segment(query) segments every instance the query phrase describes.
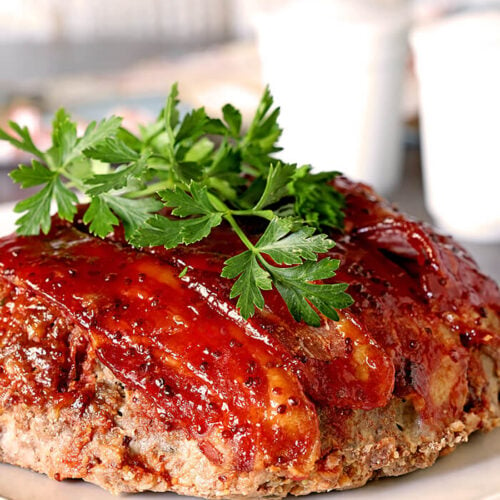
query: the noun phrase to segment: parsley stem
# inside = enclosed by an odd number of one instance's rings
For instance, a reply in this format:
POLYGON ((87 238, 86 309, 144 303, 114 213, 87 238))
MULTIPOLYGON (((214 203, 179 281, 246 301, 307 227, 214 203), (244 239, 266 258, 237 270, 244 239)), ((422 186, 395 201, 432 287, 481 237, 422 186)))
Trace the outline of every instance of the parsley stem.
MULTIPOLYGON (((89 198, 83 219, 92 234, 105 239, 117 224, 123 225, 125 240, 135 247, 139 247, 191 245, 205 238, 221 223, 228 225, 241 242, 234 250, 242 251, 225 260, 221 276, 233 280, 230 296, 238 299, 237 306, 245 320, 266 305, 262 291, 275 288, 282 297, 294 319, 318 327, 321 323, 319 313, 338 321, 336 309, 348 306, 352 301, 344 291, 347 285, 322 282, 334 276, 339 262, 329 258, 317 260, 334 245, 326 234, 313 234, 320 226, 343 227, 343 196, 329 183, 336 174, 310 174, 311 167, 280 162, 274 155, 281 150, 277 143, 281 133, 278 123, 279 108, 274 107, 270 90, 266 89, 246 133, 241 133, 242 113, 229 104, 222 109, 222 120, 210 118, 202 107, 180 117, 177 84, 173 84, 164 109, 154 124, 142 127, 138 137, 122 127, 120 117, 113 117, 90 123, 83 134, 79 134, 75 123, 63 108, 54 116, 51 148, 43 152, 36 147, 27 128, 11 121, 8 132, 0 128, 0 139, 37 158, 29 165, 21 165, 9 175, 22 187, 40 186, 39 191, 17 206, 17 210, 24 213, 17 221, 19 234, 48 233, 51 223, 51 204, 55 201, 60 219, 73 220, 82 194, 89 198), (261 236, 247 230, 249 226, 243 216, 265 219, 267 226, 261 236), (164 207, 169 209, 169 215, 161 214, 164 207)), ((178 275, 183 276, 187 268, 178 275)))
POLYGON ((74 187, 80 191, 81 193, 85 193, 85 188, 83 183, 75 176, 69 173, 66 168, 61 168, 59 172, 59 173, 70 181, 71 182, 66 185, 70 188, 74 187))
MULTIPOLYGON (((208 192, 208 197, 210 201, 214 208, 222 213, 225 220, 230 224, 232 228, 239 237, 246 247, 253 252, 257 251, 255 247, 251 242, 245 234, 232 215, 237 211, 232 211, 225 203, 216 196, 208 192)), ((244 215, 250 215, 249 213, 244 215)))
POLYGON ((171 179, 167 179, 159 182, 154 183, 141 190, 134 191, 123 194, 123 197, 128 198, 138 198, 154 194, 161 190, 166 189, 173 188, 174 184, 171 179))
POLYGON ((255 247, 247 237, 235 220, 231 213, 224 214, 224 218, 228 221, 232 228, 241 240, 250 251, 255 252, 256 252, 256 248, 255 247))
POLYGON ((252 216, 261 217, 267 220, 271 221, 275 216, 275 214, 270 210, 257 210, 250 209, 246 210, 231 210, 231 214, 237 216, 252 216))
POLYGON ((274 267, 268 262, 266 260, 260 252, 257 253, 257 258, 258 260, 261 264, 263 268, 267 270, 270 274, 273 281, 273 283, 279 279, 276 278, 278 278, 273 271, 274 267))
POLYGON ((155 139, 162 133, 164 132, 164 128, 160 128, 160 129, 156 131, 151 135, 144 140, 144 146, 149 146, 152 142, 155 139))
MULTIPOLYGON (((167 162, 171 160, 164 155, 162 155, 158 153, 154 153, 149 156, 149 158, 153 158, 162 160, 167 162)), ((159 165, 155 164, 154 169, 156 170, 160 170, 167 171, 171 170, 171 165, 159 165)))
MULTIPOLYGON (((260 210, 264 204, 266 199, 268 199, 270 188, 271 190, 271 183, 266 183, 266 185, 262 194, 259 200, 255 206, 253 207, 255 211, 260 211, 260 210)), ((274 167, 270 167, 271 169, 274 167)))

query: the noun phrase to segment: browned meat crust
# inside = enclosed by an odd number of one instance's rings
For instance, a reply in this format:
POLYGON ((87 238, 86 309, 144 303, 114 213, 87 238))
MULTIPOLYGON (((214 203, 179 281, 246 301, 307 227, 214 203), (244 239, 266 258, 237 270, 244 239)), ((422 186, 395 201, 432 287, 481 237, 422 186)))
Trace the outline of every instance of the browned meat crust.
POLYGON ((155 409, 139 392, 127 390, 97 359, 82 330, 60 315, 40 297, 2 283, 3 319, 9 310, 19 318, 17 331, 1 338, 3 375, 16 371, 17 386, 2 379, 0 406, 0 460, 42 472, 55 479, 80 478, 98 484, 114 493, 148 490, 161 491, 173 490, 179 493, 209 497, 246 495, 250 496, 298 494, 356 487, 375 477, 401 474, 431 465, 440 454, 448 452, 478 429, 487 430, 500 423, 498 359, 498 355, 485 349, 475 350, 468 379, 470 400, 462 418, 437 431, 423 425, 410 400, 395 397, 387 407, 367 411, 357 410, 343 417, 341 435, 346 436, 342 449, 335 448, 339 433, 327 415, 321 415, 321 447, 330 451, 318 461, 309 477, 287 477, 272 468, 244 473, 227 470, 210 462, 192 439, 187 439, 183 433, 167 429, 155 409), (36 349, 44 350, 47 356, 60 356, 61 373, 50 373, 50 365, 39 360, 35 366, 20 361, 36 349), (62 399, 39 405, 34 394, 36 385, 49 388, 53 383, 58 385, 62 399), (20 319, 31 310, 32 321, 27 325, 20 319), (22 340, 23 348, 16 347, 15 340, 22 340), (55 349, 48 351, 48 339, 55 349))
MULTIPOLYGON (((358 487, 377 477, 398 475, 431 465, 440 455, 449 452, 476 430, 488 430, 500 424, 500 351, 499 347, 500 325, 498 291, 493 283, 478 273, 473 262, 448 240, 411 225, 409 238, 432 239, 430 251, 444 250, 437 258, 447 273, 434 283, 436 276, 423 268, 415 270, 416 258, 411 248, 399 247, 397 231, 409 233, 406 220, 384 206, 364 187, 350 194, 371 202, 377 210, 380 254, 398 246, 398 255, 392 254, 378 268, 379 276, 365 276, 374 257, 365 248, 356 253, 357 238, 369 241, 374 230, 367 220, 357 235, 348 224, 364 216, 348 214, 346 232, 338 246, 346 261, 343 279, 350 283, 357 302, 339 323, 314 332, 302 326, 288 326, 271 310, 256 318, 263 331, 294 355, 290 366, 262 363, 283 386, 297 391, 282 411, 273 399, 266 407, 278 433, 285 427, 312 439, 312 443, 303 440, 306 460, 287 463, 264 456, 268 445, 255 444, 256 455, 242 467, 225 458, 235 455, 235 443, 221 433, 204 431, 207 438, 199 439, 167 416, 167 410, 138 385, 125 383, 117 363, 104 364, 102 352, 108 341, 93 334, 49 294, 33 285, 29 274, 22 279, 0 260, 0 461, 31 468, 58 480, 77 477, 97 484, 114 493, 154 490, 209 497, 280 496, 358 487), (336 393, 327 386, 336 373, 328 367, 334 362, 345 369, 345 379, 335 380, 336 393), (423 276, 424 299, 410 287, 419 287, 419 276, 423 276), (289 427, 294 415, 309 417, 289 427), (436 302, 428 290, 439 291, 441 299, 436 302), (379 371, 368 372, 373 361, 379 362, 379 371), (365 325, 356 338, 352 325, 365 325), (341 394, 343 385, 353 388, 352 393, 341 394), (461 289, 457 276, 467 282, 461 289), (392 378, 376 380, 381 373, 392 378), (349 386, 348 376, 356 380, 349 386), (373 291, 383 290, 377 298, 373 291), (298 406, 303 413, 291 411, 298 406), (310 369, 301 368, 307 362, 310 369)), ((160 255, 155 271, 175 255, 160 255)), ((213 250, 202 246, 197 250, 208 255, 213 250)), ((250 386, 251 377, 244 379, 242 387, 250 386)), ((203 376, 209 377, 208 366, 203 366, 203 376)), ((242 350, 245 339, 237 332, 242 350)), ((366 210, 371 218, 375 210, 366 210)))

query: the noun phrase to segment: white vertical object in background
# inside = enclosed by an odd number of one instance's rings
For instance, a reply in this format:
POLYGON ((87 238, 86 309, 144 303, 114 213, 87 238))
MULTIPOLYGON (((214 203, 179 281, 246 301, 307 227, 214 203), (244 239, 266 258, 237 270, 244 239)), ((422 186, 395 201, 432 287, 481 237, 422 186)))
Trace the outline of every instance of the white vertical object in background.
POLYGON ((427 207, 438 226, 460 238, 482 241, 500 241, 500 30, 500 8, 488 11, 473 12, 456 15, 415 30, 412 37, 420 86, 420 108, 422 131, 425 198, 427 207))
POLYGON ((396 185, 400 177, 402 142, 401 94, 407 51, 407 34, 410 16, 408 2, 404 0, 381 1, 369 0, 289 0, 275 3, 270 10, 268 2, 256 18, 256 23, 264 80, 269 83, 278 104, 282 106, 282 115, 284 156, 291 161, 311 164, 318 170, 339 170, 354 178, 368 182, 384 193, 390 192, 396 185))
POLYGON ((229 14, 231 17, 232 32, 236 38, 241 39, 251 38, 254 34, 252 18, 256 8, 259 2, 256 0, 229 0, 228 4, 229 14))

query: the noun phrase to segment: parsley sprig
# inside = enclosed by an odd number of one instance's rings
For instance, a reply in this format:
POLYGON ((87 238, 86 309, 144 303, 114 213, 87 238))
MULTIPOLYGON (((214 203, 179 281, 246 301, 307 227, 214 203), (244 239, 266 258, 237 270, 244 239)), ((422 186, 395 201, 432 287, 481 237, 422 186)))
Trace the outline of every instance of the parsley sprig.
POLYGON ((195 109, 181 117, 178 108, 178 85, 174 85, 156 122, 141 126, 137 136, 121 126, 121 118, 113 116, 88 126, 81 136, 77 134, 77 126, 63 108, 54 115, 51 148, 41 152, 35 145, 28 130, 11 121, 8 131, 0 129, 0 137, 33 157, 30 165, 21 165, 11 173, 11 178, 23 188, 40 186, 39 192, 16 204, 15 211, 22 214, 17 222, 19 234, 32 235, 51 230, 51 205, 56 204, 58 216, 71 222, 77 211, 78 193, 89 200, 83 219, 92 234, 104 238, 118 225, 123 225, 126 240, 134 247, 190 245, 208 236, 214 227, 227 222, 247 249, 228 259, 221 275, 234 281, 231 292, 243 317, 248 318, 265 305, 264 291, 276 288, 295 319, 316 326, 320 324, 320 313, 335 320, 339 318, 336 310, 349 306, 353 301, 346 292, 347 284, 330 283, 340 262, 329 257, 318 258, 334 246, 334 242, 322 231, 328 228, 342 228, 344 198, 329 183, 337 173, 312 174, 311 167, 280 162, 276 157, 281 130, 278 124, 279 108, 273 108, 273 100, 267 88, 248 129, 243 131, 241 112, 229 103, 222 108, 222 119, 208 117, 204 108, 195 109), (258 240, 245 232, 245 218, 262 219, 265 229, 258 240), (169 215, 162 215, 159 210, 167 206, 169 215))

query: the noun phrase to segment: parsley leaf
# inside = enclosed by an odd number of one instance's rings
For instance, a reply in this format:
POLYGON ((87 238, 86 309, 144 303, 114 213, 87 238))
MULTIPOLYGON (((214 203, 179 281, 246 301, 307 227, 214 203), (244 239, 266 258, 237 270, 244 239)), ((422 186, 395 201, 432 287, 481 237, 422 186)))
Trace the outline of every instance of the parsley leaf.
POLYGON ((120 126, 122 119, 114 116, 103 120, 99 123, 91 122, 87 127, 82 137, 77 138, 77 128, 76 123, 72 121, 70 116, 64 109, 60 109, 56 113, 53 121, 52 146, 47 153, 53 166, 57 168, 65 167, 82 155, 84 150, 94 147, 115 134, 120 126))
POLYGON ((111 173, 105 174, 100 174, 96 175, 91 178, 86 180, 85 183, 89 188, 86 192, 90 195, 96 195, 119 189, 125 187, 131 178, 139 177, 144 173, 147 168, 147 156, 141 156, 127 166, 120 167, 111 173))
POLYGON ((95 196, 92 200, 83 217, 83 222, 86 224, 90 224, 89 229, 91 233, 100 237, 103 238, 112 232, 114 227, 119 225, 119 221, 106 202, 101 196, 95 196))
POLYGON ((115 214, 120 218, 125 230, 125 236, 129 238, 150 219, 151 215, 163 208, 161 202, 153 198, 149 198, 129 199, 122 197, 115 196, 107 194, 100 195, 115 214))
POLYGON ((243 160, 262 172, 268 168, 273 159, 271 155, 281 150, 276 144, 282 132, 277 122, 280 111, 278 107, 271 111, 273 100, 269 89, 267 86, 258 106, 256 113, 251 123, 247 132, 241 142, 241 148, 243 160))
POLYGON ((9 121, 9 127, 16 133, 18 137, 15 136, 0 128, 0 139, 8 142, 12 145, 18 149, 28 153, 44 161, 44 155, 34 144, 28 129, 26 127, 22 127, 13 121, 9 121))
POLYGON ((52 146, 49 152, 55 166, 61 166, 67 164, 78 156, 74 151, 77 141, 77 127, 76 123, 72 121, 69 115, 65 110, 61 108, 56 113, 53 120, 52 146))
POLYGON ((27 188, 32 187, 49 182, 56 175, 44 165, 36 160, 32 160, 31 166, 21 165, 16 169, 12 171, 9 175, 16 183, 20 184, 22 188, 27 188))
POLYGON ((44 187, 37 193, 30 197, 16 204, 14 211, 20 213, 27 212, 17 220, 18 231, 22 234, 29 235, 33 235, 37 234, 41 231, 46 234, 49 232, 51 224, 50 212, 52 200, 55 200, 57 207, 59 216, 63 219, 68 220, 72 220, 77 210, 76 205, 78 201, 76 195, 63 184, 58 176, 46 169, 42 169, 41 165, 34 161, 35 166, 32 170, 27 167, 21 167, 12 173, 12 177, 17 178, 19 183, 25 187, 46 183, 44 187), (28 172, 28 177, 23 175, 28 172), (34 176, 36 173, 38 177, 34 176))
POLYGON ((171 130, 173 134, 173 130, 178 123, 179 119, 179 112, 177 108, 179 102, 178 95, 179 95, 177 83, 174 83, 171 88, 169 95, 167 99, 167 102, 162 114, 162 117, 165 123, 165 127, 167 131, 171 130))
POLYGON ((171 214, 181 217, 186 217, 190 215, 203 214, 210 214, 216 212, 208 197, 208 191, 207 187, 193 181, 190 185, 190 195, 177 187, 173 190, 166 190, 159 193, 164 202, 167 207, 174 207, 171 214))
POLYGON ((342 229, 344 197, 332 187, 336 173, 313 174, 310 167, 280 162, 276 155, 282 149, 276 144, 282 132, 278 124, 279 112, 267 87, 246 132, 241 112, 230 104, 223 106, 220 119, 208 116, 204 108, 193 109, 187 113, 180 114, 177 84, 174 84, 156 121, 140 127, 139 137, 122 127, 120 117, 112 117, 88 124, 83 134, 79 135, 77 124, 64 109, 57 110, 53 120, 52 145, 47 151, 40 151, 35 145, 27 129, 11 122, 9 132, 0 129, 0 140, 4 140, 34 157, 29 165, 21 165, 9 175, 23 188, 39 187, 39 191, 16 205, 15 210, 22 214, 17 222, 19 233, 31 235, 51 230, 51 207, 56 206, 58 217, 72 221, 78 208, 78 194, 90 201, 82 218, 92 234, 105 239, 118 225, 123 227, 126 241, 137 247, 190 245, 206 237, 223 221, 230 226, 246 249, 226 260, 221 276, 234 281, 230 294, 245 319, 265 306, 265 291, 275 288, 282 297, 294 318, 315 325, 321 324, 320 314, 332 319, 338 319, 337 310, 350 305, 352 299, 345 293, 346 285, 331 282, 339 263, 325 255, 334 245, 327 228, 342 229), (265 228, 260 237, 255 234, 258 228, 265 228), (244 219, 252 221, 250 225, 242 223, 244 219))
POLYGON ((214 143, 210 140, 205 137, 199 140, 192 145, 186 153, 183 159, 188 162, 203 162, 204 160, 209 158, 214 149, 214 143))
MULTIPOLYGON (((84 190, 83 172, 87 169, 79 169, 80 180, 74 176, 73 168, 79 161, 84 160, 82 153, 85 148, 99 145, 100 141, 108 139, 116 132, 121 122, 121 118, 113 117, 103 120, 98 124, 92 122, 87 128, 82 137, 78 138, 76 124, 63 108, 56 112, 53 120, 52 143, 51 147, 44 153, 38 150, 33 144, 28 131, 15 124, 11 124, 11 128, 25 141, 21 145, 14 141, 19 148, 38 156, 38 160, 32 160, 31 166, 21 165, 10 174, 11 178, 23 188, 33 187, 39 185, 43 186, 39 192, 20 202, 15 206, 15 211, 21 213, 27 212, 19 218, 17 222, 19 233, 29 235, 37 234, 41 231, 48 234, 51 224, 51 219, 50 215, 52 203, 55 202, 59 216, 63 219, 72 221, 77 211, 78 197, 63 180, 64 176, 84 190)), ((0 134, 0 138, 5 138, 5 134, 0 134)), ((12 143, 11 138, 6 139, 12 143)))
POLYGON ((163 246, 168 249, 173 248, 181 244, 189 245, 198 241, 208 236, 213 228, 219 225, 222 220, 221 214, 215 213, 188 219, 170 219, 160 215, 156 215, 146 221, 141 228, 134 232, 130 240, 133 245, 138 247, 153 246, 163 246))
POLYGON ((85 149, 83 153, 89 158, 103 161, 107 163, 115 163, 117 164, 128 163, 139 160, 140 155, 138 152, 130 147, 126 142, 115 137, 109 137, 103 141, 85 149))
POLYGON ((296 166, 289 164, 283 164, 279 162, 275 165, 270 165, 268 173, 267 180, 260 199, 256 204, 255 209, 258 209, 266 207, 277 202, 289 194, 288 184, 290 183, 290 179, 296 171, 296 166))
POLYGON ((204 238, 210 234, 211 230, 222 222, 222 214, 214 208, 209 199, 207 187, 194 182, 189 185, 190 194, 177 187, 173 190, 166 190, 159 193, 166 205, 173 208, 172 214, 184 219, 174 219, 158 215, 151 218, 139 229, 132 235, 132 243, 137 246, 148 246, 161 245, 167 248, 172 248, 180 244, 191 244, 204 238), (185 218, 194 215, 199 215, 199 217, 185 218))
POLYGON ((270 223, 264 233, 255 246, 260 252, 268 255, 278 264, 285 264, 289 265, 302 263, 302 260, 317 260, 318 254, 327 252, 335 243, 324 234, 314 235, 315 229, 306 226, 295 232, 290 232, 290 222, 275 217, 270 223))
POLYGON ((121 124, 122 118, 114 116, 101 120, 99 123, 95 122, 91 122, 87 127, 83 135, 76 143, 70 155, 66 159, 66 163, 80 156, 84 151, 97 145, 101 142, 113 136, 118 130, 121 124))
POLYGON ((253 248, 226 260, 222 273, 223 277, 232 278, 239 277, 231 289, 231 298, 239 297, 237 305, 243 317, 247 318, 255 313, 255 307, 262 309, 264 302, 261 290, 268 290, 274 285, 286 303, 290 312, 296 321, 302 321, 315 326, 320 326, 320 317, 311 305, 315 306, 320 312, 331 319, 338 320, 337 310, 351 304, 351 299, 345 292, 347 284, 316 284, 310 282, 332 278, 340 262, 327 257, 317 261, 319 254, 327 251, 335 245, 324 234, 314 235, 314 228, 306 227, 290 233, 290 223, 276 217, 269 223, 266 230, 253 248), (270 257, 276 264, 294 265, 290 267, 278 267, 272 264, 264 256, 270 257))
POLYGON ((228 126, 229 132, 233 138, 237 139, 239 138, 242 124, 242 116, 240 111, 230 104, 226 104, 222 109, 224 120, 228 126))
POLYGON ((342 229, 344 221, 343 210, 345 203, 344 196, 340 193, 331 187, 331 182, 338 175, 338 172, 326 172, 315 174, 310 174, 311 166, 305 166, 300 168, 296 173, 294 181, 291 184, 291 193, 295 196, 294 209, 296 214, 304 219, 306 223, 317 228, 328 227, 342 229))
POLYGON ((182 141, 186 139, 193 140, 197 139, 201 135, 203 134, 205 126, 208 120, 208 118, 205 112, 204 108, 200 108, 187 114, 181 122, 180 127, 175 136, 176 141, 182 141))
POLYGON ((221 274, 222 277, 233 279, 239 276, 231 289, 230 298, 234 298, 238 297, 237 306, 240 310, 240 314, 246 319, 255 313, 255 308, 263 309, 264 305, 264 299, 261 290, 270 290, 272 287, 271 275, 258 264, 255 254, 249 251, 245 251, 225 261, 225 266, 221 274))
POLYGON ((53 197, 57 205, 58 214, 63 220, 72 221, 77 211, 77 207, 78 199, 74 192, 71 191, 68 187, 64 185, 59 177, 56 177, 53 182, 53 197))
POLYGON ((16 204, 14 211, 18 213, 27 212, 16 221, 19 233, 25 235, 34 235, 39 234, 40 230, 45 234, 49 232, 51 223, 50 212, 51 205, 54 189, 54 183, 52 179, 36 194, 16 204))
POLYGON ((336 310, 352 305, 352 298, 344 292, 347 288, 347 284, 315 284, 310 281, 322 280, 334 277, 339 262, 329 258, 325 258, 317 262, 308 262, 301 265, 285 268, 281 268, 266 264, 266 268, 273 278, 274 284, 287 305, 290 312, 296 321, 302 320, 313 326, 320 326, 321 321, 319 316, 311 306, 311 304, 327 317, 338 321, 338 314, 336 310))

